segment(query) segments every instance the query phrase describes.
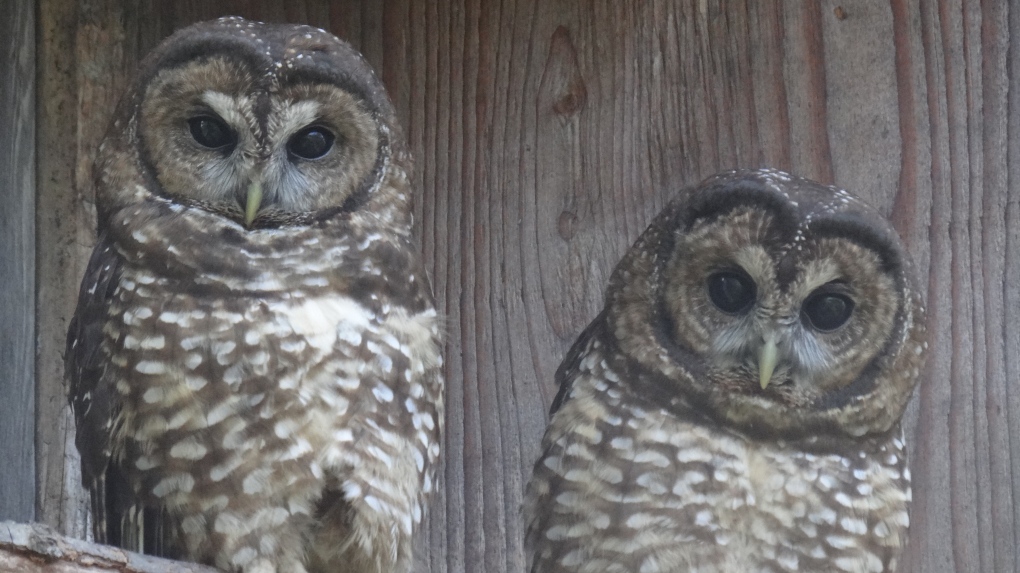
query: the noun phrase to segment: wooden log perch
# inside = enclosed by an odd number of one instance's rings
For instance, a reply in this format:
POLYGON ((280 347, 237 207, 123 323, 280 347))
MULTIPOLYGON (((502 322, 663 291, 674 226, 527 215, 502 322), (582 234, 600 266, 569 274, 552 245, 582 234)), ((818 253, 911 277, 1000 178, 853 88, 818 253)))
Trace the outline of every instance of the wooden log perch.
POLYGON ((217 573, 217 569, 197 564, 180 562, 139 554, 111 546, 92 543, 63 536, 47 525, 37 523, 27 524, 0 521, 0 573, 12 572, 23 573, 98 573, 107 572, 130 573, 217 573))

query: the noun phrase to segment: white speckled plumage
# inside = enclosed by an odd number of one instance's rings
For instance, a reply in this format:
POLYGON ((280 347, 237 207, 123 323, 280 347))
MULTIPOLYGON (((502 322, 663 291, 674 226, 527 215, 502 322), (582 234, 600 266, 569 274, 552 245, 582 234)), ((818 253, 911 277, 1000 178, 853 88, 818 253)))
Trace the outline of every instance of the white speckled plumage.
POLYGON ((773 170, 725 172, 680 195, 654 221, 613 273, 603 313, 584 331, 557 373, 560 390, 528 491, 525 511, 532 573, 697 571, 703 573, 832 571, 893 572, 906 540, 911 492, 899 420, 916 383, 925 348, 923 313, 909 261, 890 225, 850 194, 773 170), (712 306, 709 282, 722 269, 738 269, 758 286, 745 308, 723 312, 712 306), (802 303, 820 291, 851 295, 856 305, 841 325, 825 332, 810 326, 802 303), (764 388, 759 382, 757 346, 778 339, 775 378, 764 388))
POLYGON ((226 570, 250 572, 410 571, 413 534, 421 523, 438 458, 443 418, 439 320, 412 240, 407 171, 411 165, 383 87, 354 49, 324 32, 301 26, 274 26, 228 18, 187 28, 163 43, 144 63, 138 81, 126 97, 97 162, 100 239, 84 279, 78 309, 69 330, 67 369, 83 461, 83 479, 92 492, 96 539, 133 549, 212 564, 226 570), (187 142, 187 124, 160 116, 177 112, 182 118, 216 116, 236 135, 236 151, 203 150, 187 142), (339 132, 338 143, 317 161, 294 159, 291 142, 308 127, 339 132), (253 220, 246 221, 243 193, 251 181, 260 181, 266 196, 253 220), (207 161, 216 168, 181 170, 180 165, 207 161), (194 103, 179 94, 194 89, 194 103))

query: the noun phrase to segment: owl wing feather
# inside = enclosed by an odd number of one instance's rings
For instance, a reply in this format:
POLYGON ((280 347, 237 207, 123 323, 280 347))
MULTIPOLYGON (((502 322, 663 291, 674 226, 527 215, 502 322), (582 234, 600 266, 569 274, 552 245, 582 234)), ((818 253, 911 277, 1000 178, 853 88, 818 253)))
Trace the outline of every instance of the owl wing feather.
POLYGON ((120 395, 109 378, 104 376, 108 359, 102 349, 104 326, 109 319, 109 308, 120 279, 123 261, 106 233, 102 232, 93 251, 81 284, 77 306, 69 326, 64 360, 65 372, 69 385, 69 401, 75 416, 77 430, 75 442, 81 456, 82 482, 89 489, 92 507, 94 539, 98 542, 158 554, 162 553, 159 539, 161 528, 154 512, 145 512, 116 464, 111 464, 113 426, 120 408, 120 395))
POLYGON ((582 359, 589 354, 589 346, 595 340, 601 338, 606 328, 606 311, 603 311, 582 331, 555 373, 555 380, 558 387, 558 391, 551 405, 549 415, 551 416, 557 412, 569 398, 572 382, 576 378, 582 359))

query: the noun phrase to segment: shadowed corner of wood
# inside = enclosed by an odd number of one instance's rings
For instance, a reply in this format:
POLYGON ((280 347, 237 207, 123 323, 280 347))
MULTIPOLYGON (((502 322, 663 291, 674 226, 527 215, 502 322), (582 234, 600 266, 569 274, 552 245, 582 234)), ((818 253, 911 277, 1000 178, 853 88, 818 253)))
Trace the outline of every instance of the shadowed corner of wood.
POLYGON ((104 572, 133 573, 218 573, 216 569, 202 565, 173 561, 126 551, 115 547, 87 542, 62 536, 49 526, 37 523, 27 524, 0 521, 0 573, 12 572, 25 573, 100 573, 104 572))

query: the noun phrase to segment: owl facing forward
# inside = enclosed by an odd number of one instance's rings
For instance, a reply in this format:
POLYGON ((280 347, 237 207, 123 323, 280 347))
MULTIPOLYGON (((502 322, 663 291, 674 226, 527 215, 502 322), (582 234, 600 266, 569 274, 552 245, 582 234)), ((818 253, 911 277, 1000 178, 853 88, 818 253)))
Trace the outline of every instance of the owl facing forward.
POLYGON ((399 572, 410 570, 413 534, 420 524, 434 479, 443 417, 440 345, 434 299, 411 237, 409 157, 384 88, 360 55, 345 43, 318 29, 223 19, 191 26, 173 35, 144 60, 138 78, 123 99, 97 159, 98 242, 88 266, 68 336, 66 367, 85 484, 91 493, 96 540, 136 550, 211 564, 225 570, 263 573, 317 571, 399 572))
POLYGON ((564 572, 892 572, 906 540, 910 491, 900 418, 916 384, 925 351, 923 310, 911 264, 892 227, 876 212, 846 192, 772 170, 726 172, 679 196, 658 216, 617 267, 608 286, 605 309, 581 335, 557 373, 560 389, 527 497, 528 541, 533 573, 564 572))

